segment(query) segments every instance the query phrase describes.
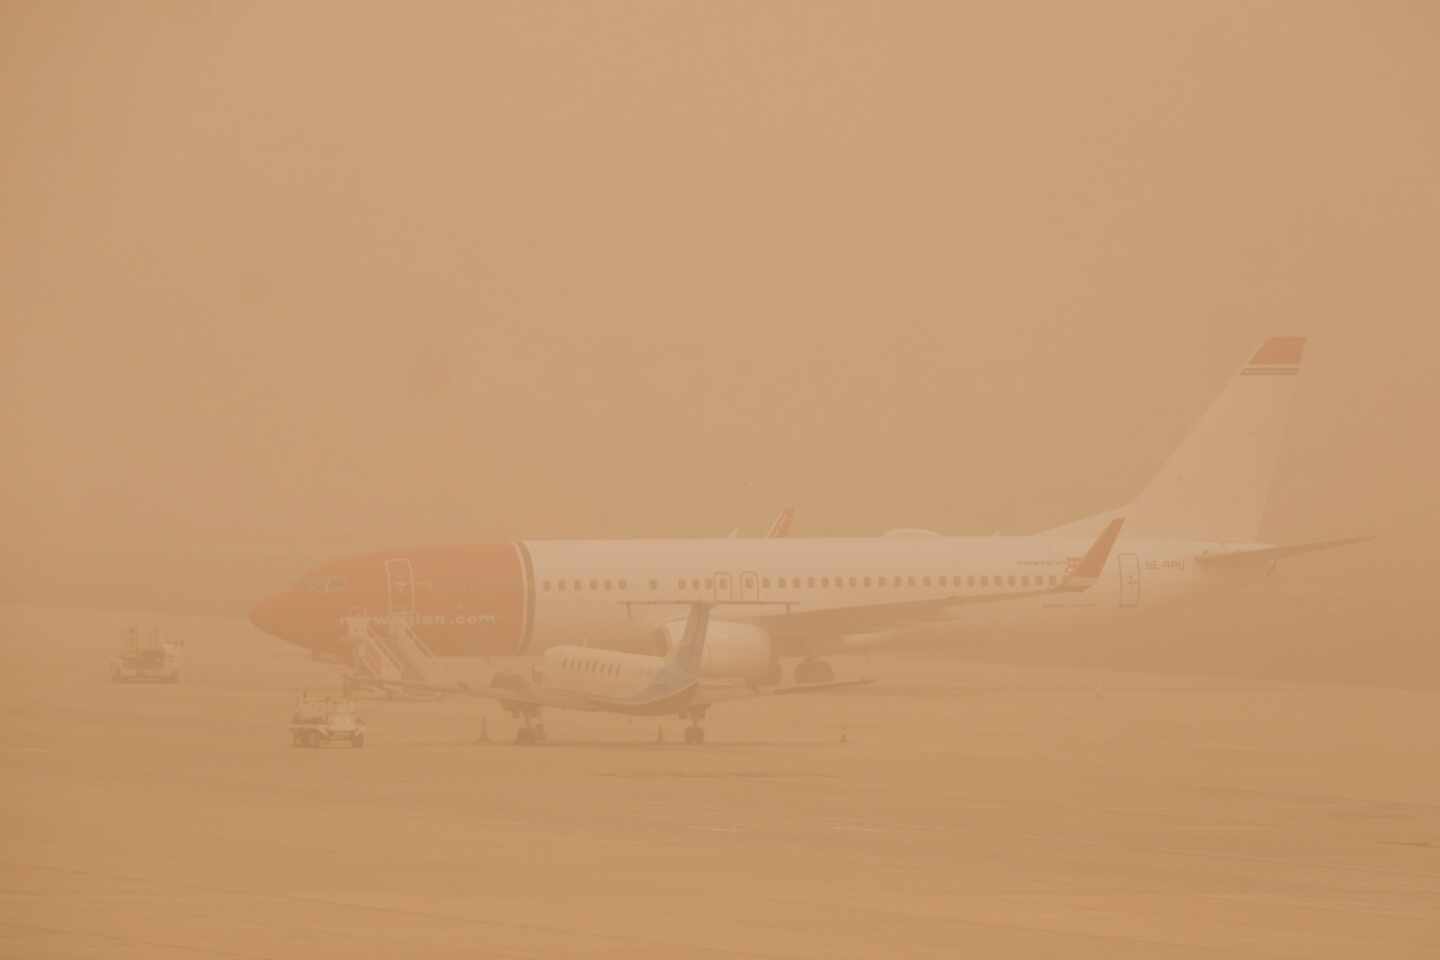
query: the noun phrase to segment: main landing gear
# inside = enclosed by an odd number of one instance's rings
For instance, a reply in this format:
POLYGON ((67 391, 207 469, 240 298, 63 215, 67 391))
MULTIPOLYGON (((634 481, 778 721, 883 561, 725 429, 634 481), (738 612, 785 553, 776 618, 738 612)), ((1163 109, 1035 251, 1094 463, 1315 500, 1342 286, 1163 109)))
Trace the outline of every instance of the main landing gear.
POLYGON ((519 712, 518 716, 522 724, 516 733, 515 745, 537 745, 545 742, 547 738, 546 731, 538 710, 519 712))
POLYGON ((821 659, 813 658, 807 658, 796 665, 793 672, 794 682, 800 685, 830 683, 835 681, 835 671, 829 662, 821 659))
POLYGON ((684 740, 686 744, 699 745, 705 743, 705 731, 703 725, 706 712, 704 708, 691 710, 688 715, 691 722, 684 732, 684 740))

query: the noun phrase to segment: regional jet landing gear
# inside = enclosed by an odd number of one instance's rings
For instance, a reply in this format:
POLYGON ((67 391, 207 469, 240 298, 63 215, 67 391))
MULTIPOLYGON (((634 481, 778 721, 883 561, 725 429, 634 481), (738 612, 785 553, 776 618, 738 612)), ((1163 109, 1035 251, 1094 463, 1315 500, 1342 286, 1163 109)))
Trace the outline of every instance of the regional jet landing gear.
POLYGON ((691 722, 685 731, 684 738, 686 744, 699 745, 705 743, 705 733, 703 725, 706 709, 702 707, 691 710, 688 715, 691 722))
POLYGON ((522 724, 517 731, 515 741, 516 745, 533 745, 544 743, 548 737, 538 709, 513 711, 522 724))
POLYGON ((834 669, 828 661, 811 657, 803 660, 795 666, 793 673, 794 682, 801 685, 808 684, 833 683, 835 679, 834 669))

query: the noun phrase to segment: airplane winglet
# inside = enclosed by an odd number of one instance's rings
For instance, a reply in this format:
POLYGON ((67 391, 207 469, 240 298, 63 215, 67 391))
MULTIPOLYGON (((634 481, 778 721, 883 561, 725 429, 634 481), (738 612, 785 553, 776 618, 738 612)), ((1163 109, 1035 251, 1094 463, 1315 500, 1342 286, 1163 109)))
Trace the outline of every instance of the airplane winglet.
POLYGON ((1126 519, 1122 517, 1113 520, 1105 527, 1076 567, 1066 578, 1060 589, 1068 591, 1086 591, 1099 579, 1126 519))
POLYGON ((794 518, 795 506, 787 506, 775 518, 766 534, 767 539, 785 538, 788 534, 794 518))

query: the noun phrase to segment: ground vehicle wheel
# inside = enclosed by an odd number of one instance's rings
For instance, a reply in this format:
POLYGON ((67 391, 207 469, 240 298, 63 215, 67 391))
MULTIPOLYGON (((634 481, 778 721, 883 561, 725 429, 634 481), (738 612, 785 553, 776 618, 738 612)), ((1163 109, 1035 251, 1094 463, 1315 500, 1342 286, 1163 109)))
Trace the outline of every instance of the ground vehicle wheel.
POLYGON ((686 729, 685 734, 685 742, 688 744, 703 744, 705 741, 705 733, 703 728, 695 726, 691 726, 686 729))
POLYGON ((362 748, 365 744, 365 735, 362 733, 358 733, 352 736, 351 740, 353 748, 362 748))
POLYGON ((828 662, 823 660, 804 660, 794 668, 794 681, 798 684, 812 684, 833 682, 835 678, 834 670, 828 662))
POLYGON ((317 748, 320 744, 320 735, 315 731, 307 731, 305 734, 305 746, 312 748, 317 748))
POLYGON ((292 732, 292 746, 298 748, 306 745, 304 735, 299 732, 292 732))
POLYGON ((534 735, 529 727, 523 726, 517 730, 515 741, 517 745, 532 745, 535 741, 534 735))

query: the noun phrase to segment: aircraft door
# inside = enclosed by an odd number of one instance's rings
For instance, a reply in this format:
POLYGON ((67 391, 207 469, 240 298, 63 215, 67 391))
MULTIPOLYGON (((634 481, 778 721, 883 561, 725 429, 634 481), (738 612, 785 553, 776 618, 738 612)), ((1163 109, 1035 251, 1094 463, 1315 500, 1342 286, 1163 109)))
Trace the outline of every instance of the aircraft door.
POLYGON ((718 602, 730 600, 734 598, 732 591, 738 589, 731 574, 727 572, 716 572, 713 576, 713 599, 718 602))
POLYGON ((390 615, 412 617, 415 612, 415 586, 411 561, 407 558, 393 558, 386 561, 385 566, 387 582, 388 611, 390 615))
POLYGON ((742 571, 737 578, 737 584, 738 590, 735 598, 744 601, 759 601, 760 580, 758 574, 754 571, 742 571))
POLYGON ((1133 607, 1139 605, 1140 597, 1140 564, 1137 554, 1119 554, 1118 563, 1120 579, 1120 593, 1119 606, 1124 607, 1133 607))

